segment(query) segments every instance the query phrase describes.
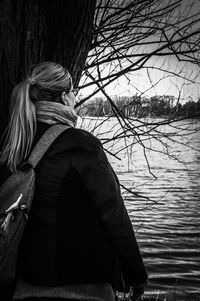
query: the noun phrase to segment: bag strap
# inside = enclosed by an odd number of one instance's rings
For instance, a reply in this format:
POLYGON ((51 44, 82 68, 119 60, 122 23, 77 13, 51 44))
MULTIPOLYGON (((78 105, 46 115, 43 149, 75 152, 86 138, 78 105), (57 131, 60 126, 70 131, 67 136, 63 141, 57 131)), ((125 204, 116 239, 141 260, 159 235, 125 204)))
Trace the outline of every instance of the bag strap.
POLYGON ((70 126, 62 124, 58 124, 51 126, 43 135, 39 140, 34 148, 31 153, 27 161, 27 163, 31 165, 34 169, 35 168, 47 150, 57 137, 64 131, 69 128, 71 128, 70 126))

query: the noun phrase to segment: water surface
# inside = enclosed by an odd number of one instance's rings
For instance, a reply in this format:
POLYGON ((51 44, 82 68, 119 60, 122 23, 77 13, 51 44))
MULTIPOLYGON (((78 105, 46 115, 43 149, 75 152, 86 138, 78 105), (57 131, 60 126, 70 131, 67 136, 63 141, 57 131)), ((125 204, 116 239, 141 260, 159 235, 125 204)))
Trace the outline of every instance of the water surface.
MULTIPOLYGON (((143 195, 142 198, 122 190, 126 205, 137 236, 138 241, 150 276, 150 284, 147 290, 148 294, 163 294, 171 290, 175 289, 178 300, 183 300, 183 296, 191 295, 198 296, 200 301, 200 151, 200 131, 192 132, 200 127, 200 122, 190 120, 177 122, 175 129, 167 126, 161 128, 161 132, 171 135, 172 139, 164 138, 161 143, 156 139, 144 139, 144 143, 147 148, 146 156, 148 157, 148 164, 145 158, 143 146, 135 142, 133 137, 126 141, 121 140, 105 144, 105 147, 119 156, 120 160, 108 154, 109 159, 114 169, 117 173, 121 183, 135 193, 143 195), (134 142, 134 144, 129 151, 123 150, 125 143, 130 144, 134 142), (148 151, 148 148, 155 149, 148 151), (184 127, 188 130, 183 131, 184 127), (165 143, 169 146, 164 147, 165 143)), ((105 118, 100 120, 92 119, 85 119, 82 126, 89 130, 102 123, 102 126, 96 128, 95 133, 104 143, 104 139, 110 137, 119 130, 115 119, 113 118, 104 123, 105 118)))

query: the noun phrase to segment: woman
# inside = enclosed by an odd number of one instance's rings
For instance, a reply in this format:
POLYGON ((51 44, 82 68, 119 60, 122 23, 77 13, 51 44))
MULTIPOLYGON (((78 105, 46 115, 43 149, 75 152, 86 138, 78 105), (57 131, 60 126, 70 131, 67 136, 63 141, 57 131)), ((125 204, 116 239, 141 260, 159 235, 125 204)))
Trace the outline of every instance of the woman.
MULTIPOLYGON (((17 283, 14 300, 28 299, 35 300, 41 300, 51 298, 69 300, 114 300, 113 290, 118 289, 123 283, 134 288, 136 294, 141 295, 147 280, 147 275, 132 227, 131 223, 121 196, 118 180, 109 163, 99 140, 90 133, 81 129, 75 128, 77 117, 74 107, 76 99, 74 93, 71 76, 65 68, 55 63, 45 62, 35 67, 31 74, 14 88, 11 99, 10 108, 10 121, 4 146, 1 156, 1 164, 7 168, 10 172, 14 172, 27 157, 36 143, 48 128, 54 124, 59 123, 70 125, 70 129, 63 132, 55 141, 43 158, 36 170, 36 181, 35 194, 29 219, 23 238, 19 259, 19 271, 20 279, 17 283)), ((1 182, 9 175, 3 172, 1 182)))

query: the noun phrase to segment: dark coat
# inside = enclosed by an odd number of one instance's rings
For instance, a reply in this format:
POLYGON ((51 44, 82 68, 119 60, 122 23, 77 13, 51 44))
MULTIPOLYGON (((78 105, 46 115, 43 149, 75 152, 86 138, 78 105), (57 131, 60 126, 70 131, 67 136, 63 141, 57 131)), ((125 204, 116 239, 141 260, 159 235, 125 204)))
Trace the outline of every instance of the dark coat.
MULTIPOLYGON (((109 163, 99 140, 90 133, 81 129, 72 128, 63 132, 53 143, 36 169, 36 181, 35 194, 32 208, 21 246, 20 259, 20 269, 24 280, 30 283, 38 285, 60 285, 64 284, 109 282, 115 284, 120 274, 120 268, 126 282, 130 285, 139 284, 146 281, 147 276, 128 214, 121 196, 118 180, 109 163)), ((49 126, 38 122, 38 128, 34 145, 49 126)))

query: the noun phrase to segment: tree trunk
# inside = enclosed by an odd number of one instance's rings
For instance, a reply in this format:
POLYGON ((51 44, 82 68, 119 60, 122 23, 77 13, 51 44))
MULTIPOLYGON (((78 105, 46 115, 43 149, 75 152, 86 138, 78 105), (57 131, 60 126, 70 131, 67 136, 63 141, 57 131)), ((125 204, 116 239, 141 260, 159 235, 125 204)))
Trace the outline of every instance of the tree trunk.
POLYGON ((0 0, 0 95, 0 135, 4 129, 7 122, 8 108, 8 104, 11 92, 16 83, 22 80, 31 65, 44 61, 54 61, 59 63, 66 67, 72 75, 75 87, 78 84, 92 40, 93 21, 95 9, 96 0, 4 0, 0 0))

